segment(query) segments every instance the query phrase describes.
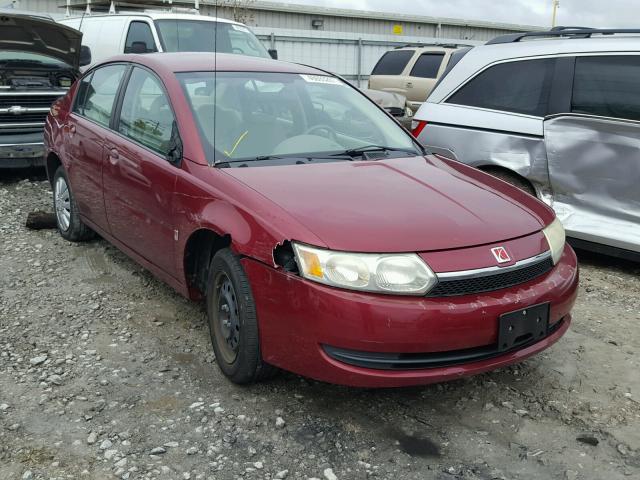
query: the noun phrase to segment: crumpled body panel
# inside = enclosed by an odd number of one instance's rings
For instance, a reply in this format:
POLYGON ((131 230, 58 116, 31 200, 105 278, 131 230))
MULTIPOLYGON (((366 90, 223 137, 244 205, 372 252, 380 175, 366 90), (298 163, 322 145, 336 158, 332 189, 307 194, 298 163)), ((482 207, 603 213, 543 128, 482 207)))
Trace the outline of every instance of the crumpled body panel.
POLYGON ((564 225, 569 235, 581 239, 640 252, 640 123, 636 122, 575 115, 564 115, 545 121, 545 136, 554 209, 564 225))
POLYGON ((548 191, 549 178, 547 172, 547 161, 544 141, 541 137, 502 132, 497 132, 446 125, 428 125, 424 132, 424 138, 419 139, 426 145, 428 150, 451 157, 451 152, 460 161, 468 165, 479 167, 493 166, 502 167, 515 172, 531 181, 541 198, 545 197, 548 191))

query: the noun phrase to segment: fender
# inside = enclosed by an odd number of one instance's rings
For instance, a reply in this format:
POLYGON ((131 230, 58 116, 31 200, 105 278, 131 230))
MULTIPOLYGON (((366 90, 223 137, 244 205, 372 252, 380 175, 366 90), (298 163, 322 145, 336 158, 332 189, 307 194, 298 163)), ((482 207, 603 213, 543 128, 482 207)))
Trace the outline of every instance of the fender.
POLYGON ((209 230, 221 237, 227 235, 231 237, 231 247, 235 254, 248 257, 275 268, 280 268, 273 260, 273 250, 285 241, 294 239, 326 248, 325 243, 308 229, 295 220, 279 206, 225 173, 223 169, 203 165, 185 159, 177 178, 174 202, 174 210, 176 221, 176 234, 175 267, 176 277, 187 283, 184 262, 186 247, 191 236, 196 232, 204 229, 209 230))

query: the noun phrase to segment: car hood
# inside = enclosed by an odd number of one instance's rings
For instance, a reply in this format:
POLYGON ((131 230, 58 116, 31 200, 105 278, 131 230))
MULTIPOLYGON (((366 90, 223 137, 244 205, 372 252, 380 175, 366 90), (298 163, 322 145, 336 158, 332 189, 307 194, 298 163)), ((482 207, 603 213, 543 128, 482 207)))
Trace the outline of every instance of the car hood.
MULTIPOLYGON (((507 193, 511 187, 497 189, 477 178, 463 174, 446 162, 434 157, 413 157, 373 161, 348 161, 317 164, 246 168, 230 168, 223 170, 278 206, 325 243, 326 247, 337 250, 367 252, 415 252, 459 248, 492 243, 523 236, 539 231, 549 221, 547 208, 532 197, 523 195, 524 203, 520 203, 507 193)), ((293 240, 306 241, 300 238, 289 238, 293 240)))
POLYGON ((21 51, 45 55, 63 61, 77 70, 79 66, 79 59, 82 33, 70 27, 55 22, 47 18, 28 15, 3 13, 0 16, 0 50, 8 50, 21 51))

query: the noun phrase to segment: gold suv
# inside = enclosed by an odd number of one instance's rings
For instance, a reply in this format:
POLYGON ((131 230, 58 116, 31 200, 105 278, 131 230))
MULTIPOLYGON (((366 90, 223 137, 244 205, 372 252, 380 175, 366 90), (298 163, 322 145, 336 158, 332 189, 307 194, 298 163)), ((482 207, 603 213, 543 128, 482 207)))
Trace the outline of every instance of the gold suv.
POLYGON ((429 45, 400 47, 385 53, 380 59, 374 68, 369 79, 369 89, 402 94, 406 97, 408 106, 415 112, 426 99, 437 82, 449 65, 452 53, 460 48, 469 46, 454 44, 439 44, 437 45, 429 45))

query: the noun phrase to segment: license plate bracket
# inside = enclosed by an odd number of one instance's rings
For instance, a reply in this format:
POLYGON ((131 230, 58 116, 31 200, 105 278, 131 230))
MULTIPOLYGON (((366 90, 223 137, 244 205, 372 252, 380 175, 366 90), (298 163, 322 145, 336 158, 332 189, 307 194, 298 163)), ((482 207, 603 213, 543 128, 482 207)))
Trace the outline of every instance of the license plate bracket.
POLYGON ((543 303, 500 315, 499 320, 498 347, 499 351, 506 351, 545 337, 547 333, 549 320, 549 311, 550 307, 549 303, 543 303))

